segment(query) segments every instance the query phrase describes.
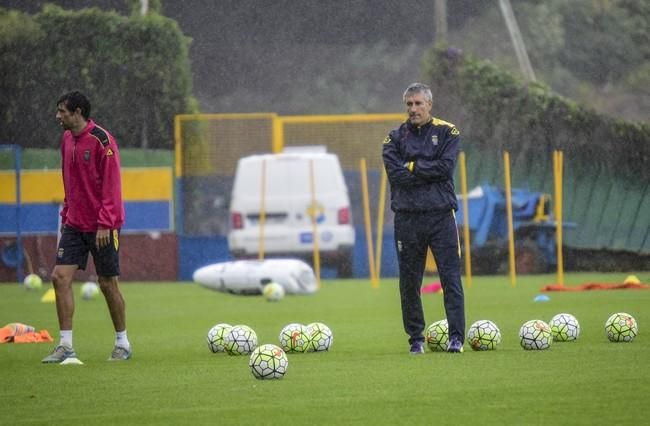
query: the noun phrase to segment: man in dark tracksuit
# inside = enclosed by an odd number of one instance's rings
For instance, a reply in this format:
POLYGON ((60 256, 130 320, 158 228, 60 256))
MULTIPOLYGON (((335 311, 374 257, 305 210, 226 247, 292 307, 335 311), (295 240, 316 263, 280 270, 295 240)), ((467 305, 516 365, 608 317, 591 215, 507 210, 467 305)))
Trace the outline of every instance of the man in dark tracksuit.
POLYGON ((427 248, 431 248, 438 270, 444 294, 444 304, 449 327, 449 343, 448 352, 462 352, 465 326, 464 297, 460 274, 460 248, 455 216, 457 205, 453 179, 453 175, 459 151, 459 132, 454 125, 431 116, 432 96, 430 88, 424 84, 414 83, 407 88, 403 97, 409 117, 399 128, 390 132, 383 143, 383 159, 391 188, 391 208, 395 212, 394 229, 399 267, 399 282, 404 328, 409 337, 410 350, 412 354, 424 353, 424 335, 425 321, 420 292, 426 262, 427 248))

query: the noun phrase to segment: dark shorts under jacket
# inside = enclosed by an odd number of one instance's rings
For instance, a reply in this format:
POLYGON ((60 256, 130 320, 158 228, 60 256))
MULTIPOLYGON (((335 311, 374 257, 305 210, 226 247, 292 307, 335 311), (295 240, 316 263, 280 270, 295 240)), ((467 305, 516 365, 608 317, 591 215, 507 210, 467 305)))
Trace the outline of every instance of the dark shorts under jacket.
POLYGON ((85 270, 88 259, 88 253, 92 254, 97 274, 103 277, 110 277, 120 275, 119 259, 119 230, 112 230, 110 234, 110 243, 105 247, 98 249, 95 242, 96 236, 96 232, 82 232, 68 225, 65 225, 58 246, 56 262, 57 265, 77 265, 81 270, 85 270))

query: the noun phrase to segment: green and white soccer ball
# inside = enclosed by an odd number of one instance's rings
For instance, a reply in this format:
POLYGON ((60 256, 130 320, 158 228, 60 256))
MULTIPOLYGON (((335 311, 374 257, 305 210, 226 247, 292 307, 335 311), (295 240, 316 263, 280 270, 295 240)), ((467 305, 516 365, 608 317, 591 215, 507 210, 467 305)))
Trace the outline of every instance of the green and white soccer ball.
POLYGON ((42 280, 40 276, 36 274, 29 274, 24 278, 23 283, 26 290, 37 290, 41 289, 43 284, 42 280))
POLYGON ((232 328, 231 324, 223 323, 219 323, 212 327, 209 331, 206 338, 208 346, 211 352, 216 353, 221 352, 225 352, 224 337, 229 333, 232 328))
POLYGON ((549 323, 554 341, 574 341, 579 337, 580 327, 578 320, 573 315, 566 313, 561 313, 554 316, 549 323))
POLYGON ((311 343, 305 326, 298 323, 290 323, 281 330, 279 337, 280 345, 284 351, 289 352, 301 353, 306 351, 311 343))
POLYGON ((468 342, 474 351, 479 351, 494 350, 501 341, 501 334, 499 329, 495 323, 489 320, 480 320, 473 323, 468 329, 467 338, 468 342))
POLYGON ((626 313, 621 312, 613 314, 609 317, 605 324, 605 329, 608 339, 613 342, 632 342, 638 333, 638 327, 637 322, 633 316, 626 313))
POLYGON ((255 331, 246 325, 234 325, 225 336, 223 342, 225 351, 230 355, 239 355, 250 354, 258 345, 258 340, 255 331))
POLYGON ((89 281, 82 284, 81 289, 81 293, 82 299, 86 300, 90 300, 93 299, 99 294, 100 290, 98 285, 94 282, 89 281))
POLYGON ((309 339, 308 352, 313 352, 328 351, 333 343, 333 334, 330 328, 325 324, 318 322, 307 324, 306 328, 306 332, 309 339))
POLYGON ((553 340, 552 333, 549 325, 541 320, 531 320, 524 323, 521 328, 519 334, 521 346, 526 350, 542 350, 549 349, 553 340))
POLYGON ((281 379, 286 374, 288 366, 288 359, 284 351, 278 346, 271 344, 265 344, 256 348, 252 353, 249 359, 249 366, 254 377, 261 380, 274 379, 281 379))
POLYGON ((433 323, 426 329, 425 334, 425 339, 428 346, 432 351, 437 351, 446 352, 448 348, 449 344, 449 336, 448 323, 446 319, 442 319, 433 323))
POLYGON ((284 287, 280 284, 276 282, 270 282, 263 287, 263 295, 267 301, 274 302, 279 301, 285 297, 285 292, 284 287))

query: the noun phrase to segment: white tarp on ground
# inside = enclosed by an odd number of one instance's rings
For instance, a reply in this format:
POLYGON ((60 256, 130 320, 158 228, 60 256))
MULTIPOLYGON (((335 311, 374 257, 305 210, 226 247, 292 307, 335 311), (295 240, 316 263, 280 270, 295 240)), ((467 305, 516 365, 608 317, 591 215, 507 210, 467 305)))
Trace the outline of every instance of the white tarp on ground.
POLYGON ((198 269, 193 273, 193 280, 204 287, 215 290, 237 294, 261 294, 264 286, 272 281, 281 284, 287 294, 310 294, 316 292, 317 286, 314 270, 305 262, 295 259, 269 259, 264 261, 254 260, 245 260, 222 262, 205 266, 198 269))

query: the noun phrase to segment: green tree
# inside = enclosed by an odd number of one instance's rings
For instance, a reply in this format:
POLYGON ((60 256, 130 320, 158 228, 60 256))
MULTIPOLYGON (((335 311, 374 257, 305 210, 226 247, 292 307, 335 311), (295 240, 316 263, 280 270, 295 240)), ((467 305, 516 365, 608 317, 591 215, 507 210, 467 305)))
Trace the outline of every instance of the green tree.
POLYGON ((639 25, 638 18, 631 16, 627 9, 620 7, 619 2, 597 2, 582 0, 560 3, 558 7, 562 15, 565 38, 564 48, 560 52, 560 62, 579 77, 598 84, 613 82, 621 75, 625 75, 643 62, 643 48, 639 48, 635 41, 639 36, 635 27, 639 25))
POLYGON ((510 73, 501 71, 492 64, 465 56, 453 49, 446 50, 436 49, 429 52, 424 62, 426 81, 431 81, 434 98, 445 99, 446 117, 453 122, 462 123, 467 141, 498 151, 509 150, 515 155, 524 154, 529 158, 546 154, 555 149, 561 149, 584 164, 602 164, 620 175, 633 181, 650 182, 650 126, 613 119, 595 112, 551 92, 548 87, 538 82, 525 86, 510 73))
MULTIPOLYGON (((633 0, 547 0, 543 2, 532 0, 513 1, 514 10, 522 32, 532 64, 538 78, 546 82, 558 93, 594 107, 608 114, 632 120, 647 121, 650 100, 645 89, 645 71, 650 60, 650 3, 633 0)), ((452 33, 450 43, 483 58, 489 58, 502 67, 517 73, 514 51, 497 7, 493 4, 479 9, 479 15, 468 20, 465 26, 452 33)))
POLYGON ((7 11, 0 13, 0 28, 13 34, 0 39, 0 72, 3 76, 0 106, 4 141, 16 143, 29 147, 57 147, 60 131, 54 119, 55 103, 61 94, 71 90, 80 90, 88 95, 93 106, 92 116, 110 129, 123 147, 146 146, 154 148, 171 148, 172 142, 173 118, 175 114, 194 111, 196 107, 191 92, 191 76, 188 53, 189 39, 184 36, 174 21, 154 13, 143 16, 135 15, 128 17, 95 9, 67 11, 55 6, 46 6, 41 12, 33 16, 7 11))

